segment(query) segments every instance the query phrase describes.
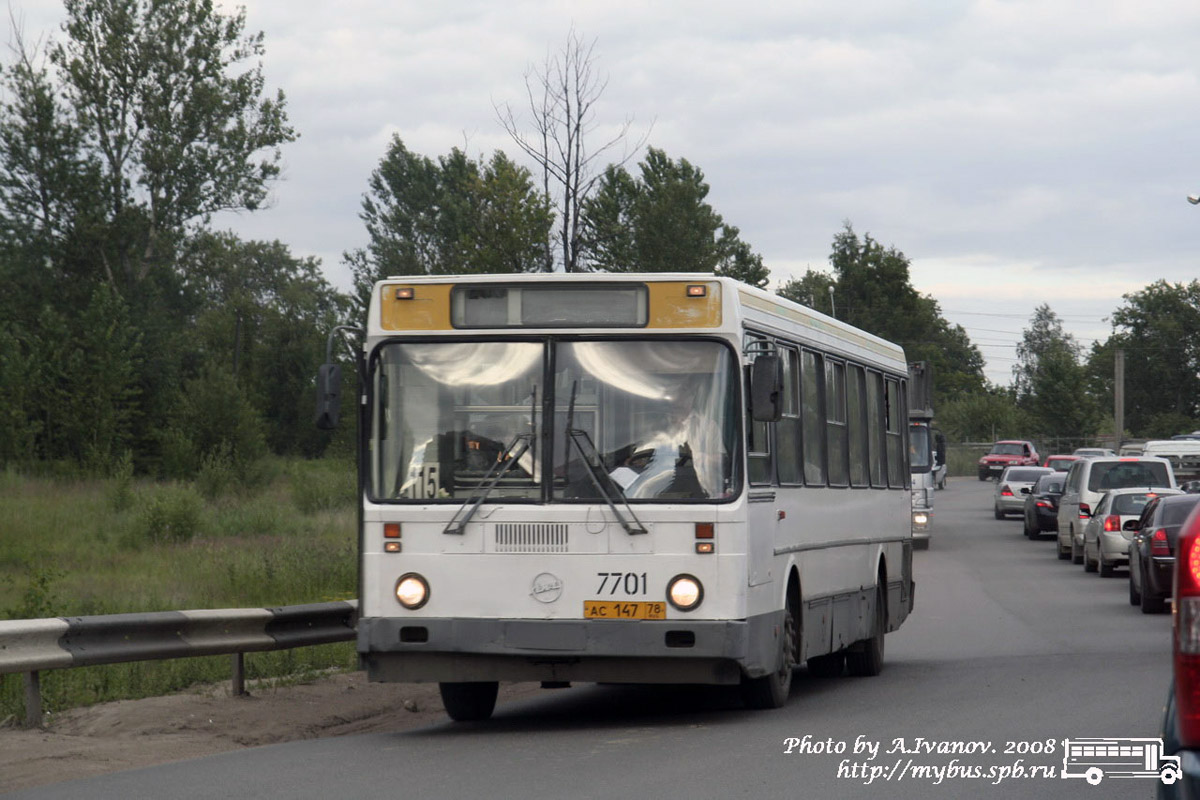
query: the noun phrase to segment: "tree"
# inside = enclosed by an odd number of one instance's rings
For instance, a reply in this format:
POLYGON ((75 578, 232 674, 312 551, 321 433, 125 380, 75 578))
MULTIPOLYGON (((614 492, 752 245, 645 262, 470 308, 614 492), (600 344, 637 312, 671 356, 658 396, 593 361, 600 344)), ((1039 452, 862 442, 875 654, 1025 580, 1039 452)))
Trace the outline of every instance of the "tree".
POLYGON ((98 226, 103 229, 97 255, 107 281, 126 291, 155 271, 170 270, 176 248, 191 224, 208 221, 218 210, 257 209, 266 198, 268 183, 279 174, 280 145, 297 137, 287 122, 283 92, 266 98, 261 64, 233 74, 245 61, 263 56, 263 34, 246 35, 244 8, 227 17, 215 11, 211 0, 65 0, 67 19, 62 28, 67 37, 49 52, 57 71, 69 126, 82 140, 88 166, 98 171, 98 226))
POLYGON ((357 301, 364 307, 374 281, 389 275, 508 273, 538 271, 542 268, 542 246, 553 222, 548 199, 534 188, 529 171, 513 162, 498 150, 483 168, 456 148, 436 161, 408 150, 398 136, 394 136, 383 159, 371 176, 360 214, 370 238, 366 247, 344 254, 353 274, 357 301))
POLYGON ((1034 431, 1040 436, 1064 438, 1080 443, 1086 442, 1094 435, 1101 416, 1098 404, 1087 388, 1086 369, 1079 359, 1080 349, 1072 336, 1063 330, 1061 322, 1049 306, 1043 303, 1036 310, 1017 347, 1017 363, 1013 368, 1015 393, 1018 403, 1030 416, 1034 431))
MULTIPOLYGON (((547 56, 541 67, 525 72, 525 84, 533 131, 525 134, 511 105, 506 103, 495 108, 498 120, 520 149, 535 161, 542 173, 543 192, 548 197, 554 197, 558 228, 553 238, 547 237, 543 250, 542 271, 554 271, 556 251, 565 272, 575 272, 583 269, 580 257, 583 207, 603 173, 596 172, 599 160, 606 152, 625 142, 633 121, 627 118, 608 139, 593 150, 589 139, 600 127, 595 119, 595 107, 608 83, 595 73, 594 41, 586 42, 572 29, 568 33, 564 46, 557 54, 547 56)), ((616 163, 622 167, 645 142, 645 135, 616 163)))
POLYGON ((714 271, 717 276, 731 277, 760 289, 765 289, 769 282, 769 271, 765 266, 761 255, 752 251, 748 243, 741 240, 739 229, 733 226, 725 226, 718 244, 720 262, 714 271))
POLYGON ((190 319, 198 358, 230 375, 263 421, 266 440, 274 452, 317 455, 328 438, 310 424, 312 398, 311 383, 314 366, 323 360, 327 333, 349 316, 349 298, 337 292, 323 277, 316 258, 295 259, 281 242, 242 242, 230 233, 198 236, 183 257, 188 280, 185 288, 197 311, 190 319))
POLYGON ((1192 426, 1176 429, 1173 434, 1194 429, 1200 419, 1200 281, 1173 284, 1161 279, 1136 292, 1124 295, 1122 304, 1112 315, 1113 333, 1106 342, 1094 346, 1088 364, 1088 374, 1111 388, 1113 372, 1113 351, 1125 349, 1125 402, 1126 424, 1135 436, 1145 437, 1164 434, 1183 419, 1193 420, 1192 426))
POLYGON ((619 165, 609 165, 595 193, 584 202, 580 252, 581 268, 612 272, 708 272, 735 277, 762 288, 767 282, 767 272, 761 260, 739 236, 738 228, 727 225, 706 200, 709 190, 701 170, 682 158, 676 161, 652 146, 640 166, 640 174, 636 179, 619 165))
POLYGON ((1018 407, 1011 392, 1004 390, 990 389, 980 392, 964 394, 937 407, 938 424, 951 441, 972 442, 989 442, 1004 438, 1019 438, 1027 435, 1029 420, 1027 414, 1018 407))
POLYGON ((909 259, 895 247, 884 247, 868 234, 860 238, 847 221, 834 238, 830 262, 832 274, 809 269, 801 278, 791 280, 778 290, 779 294, 823 312, 836 310, 836 318, 903 346, 909 361, 929 361, 933 367, 935 408, 940 410, 947 401, 982 392, 985 385, 982 357, 961 326, 952 325, 941 316, 939 304, 931 297, 919 293, 911 284, 909 259), (829 298, 830 286, 834 289, 832 302, 829 298))

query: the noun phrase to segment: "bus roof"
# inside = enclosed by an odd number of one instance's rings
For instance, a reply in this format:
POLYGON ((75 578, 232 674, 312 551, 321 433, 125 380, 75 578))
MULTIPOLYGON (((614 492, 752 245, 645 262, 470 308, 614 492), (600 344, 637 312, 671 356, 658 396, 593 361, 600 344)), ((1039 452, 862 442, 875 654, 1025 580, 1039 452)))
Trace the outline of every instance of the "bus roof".
MULTIPOLYGON (((822 346, 826 350, 862 358, 900 372, 908 370, 903 348, 808 307, 733 279, 705 273, 541 273, 393 276, 376 282, 368 317, 368 339, 408 332, 440 332, 452 335, 478 335, 484 329, 477 325, 466 328, 451 323, 450 297, 455 287, 485 284, 514 287, 529 285, 547 288, 574 284, 601 286, 606 284, 645 285, 650 292, 651 317, 645 324, 625 326, 656 331, 717 333, 727 336, 740 336, 744 325, 763 332, 780 334, 822 346), (434 300, 432 304, 405 306, 393 290, 411 286, 416 294, 424 294, 418 287, 437 287, 434 294, 421 299, 434 300), (713 286, 707 297, 685 296, 687 286, 713 286), (707 301, 707 313, 696 313, 707 301), (423 311, 416 315, 408 313, 408 309, 423 311)), ((544 325, 499 327, 506 333, 529 329, 581 332, 613 332, 615 325, 544 325)))

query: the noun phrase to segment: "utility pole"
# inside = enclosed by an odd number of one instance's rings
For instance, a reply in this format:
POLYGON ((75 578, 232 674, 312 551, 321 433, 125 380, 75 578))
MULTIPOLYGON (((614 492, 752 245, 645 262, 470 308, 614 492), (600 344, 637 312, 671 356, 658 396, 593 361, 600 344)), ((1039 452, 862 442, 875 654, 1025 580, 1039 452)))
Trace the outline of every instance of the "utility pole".
POLYGON ((1119 452, 1123 442, 1124 420, 1124 399, 1125 353, 1124 349, 1117 349, 1114 354, 1114 393, 1115 449, 1119 452))

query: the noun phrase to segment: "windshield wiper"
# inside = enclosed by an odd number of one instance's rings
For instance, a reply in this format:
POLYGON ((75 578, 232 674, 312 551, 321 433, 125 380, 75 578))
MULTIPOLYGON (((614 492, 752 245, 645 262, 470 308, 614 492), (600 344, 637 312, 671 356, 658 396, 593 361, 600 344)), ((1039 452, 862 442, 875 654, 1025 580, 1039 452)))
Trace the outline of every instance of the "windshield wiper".
POLYGON ((506 457, 492 466, 481 481, 477 488, 458 510, 443 531, 444 534, 463 534, 467 524, 487 497, 499 482, 530 448, 532 433, 524 433, 516 436, 504 450, 506 457), (512 449, 520 445, 514 453, 512 449))
POLYGON ((628 503, 622 490, 601 467, 601 460, 598 452, 586 431, 574 428, 574 411, 577 382, 573 382, 566 429, 568 437, 578 451, 590 477, 597 490, 606 502, 621 525, 629 535, 644 534, 648 533, 647 529, 641 524, 628 503), (613 489, 632 521, 628 520, 614 502, 613 489), (586 452, 583 443, 587 444, 586 452))
MULTIPOLYGON (((531 393, 530 432, 519 434, 503 449, 504 458, 497 460, 484 476, 472 494, 456 512, 443 531, 444 534, 463 535, 467 524, 490 493, 535 443, 537 430, 536 409, 536 393, 536 385, 531 393), (512 449, 520 445, 516 451, 512 449)), ((536 463, 536 449, 534 449, 534 460, 536 463)))

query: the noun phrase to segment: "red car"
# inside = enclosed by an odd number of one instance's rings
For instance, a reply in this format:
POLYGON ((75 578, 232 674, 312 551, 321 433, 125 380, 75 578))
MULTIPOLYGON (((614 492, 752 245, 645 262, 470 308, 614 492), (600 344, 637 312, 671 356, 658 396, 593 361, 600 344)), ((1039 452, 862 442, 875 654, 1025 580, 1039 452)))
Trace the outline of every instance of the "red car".
POLYGON ((978 470, 979 480, 983 480, 1000 475, 1007 466, 1039 466, 1040 458, 1035 447, 1031 442, 1023 440, 1002 440, 994 443, 989 453, 978 460, 978 470))
POLYGON ((1057 471, 1064 472, 1069 471, 1072 462, 1078 460, 1081 456, 1073 455, 1049 455, 1046 459, 1042 466, 1051 468, 1057 471))

